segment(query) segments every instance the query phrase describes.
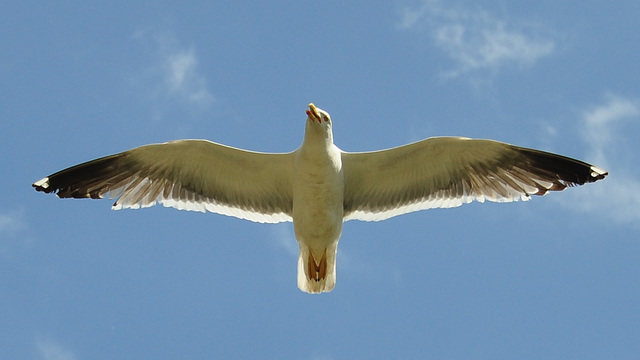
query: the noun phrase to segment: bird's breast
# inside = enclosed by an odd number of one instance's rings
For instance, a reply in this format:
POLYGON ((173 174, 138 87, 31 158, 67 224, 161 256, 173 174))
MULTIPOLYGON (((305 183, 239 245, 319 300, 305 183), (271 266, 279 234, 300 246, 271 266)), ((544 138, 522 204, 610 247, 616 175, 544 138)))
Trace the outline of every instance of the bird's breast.
POLYGON ((293 220, 295 234, 299 241, 313 242, 319 245, 337 241, 341 234, 343 218, 343 196, 344 184, 339 149, 333 153, 323 157, 313 156, 309 157, 302 154, 296 158, 293 188, 293 220))

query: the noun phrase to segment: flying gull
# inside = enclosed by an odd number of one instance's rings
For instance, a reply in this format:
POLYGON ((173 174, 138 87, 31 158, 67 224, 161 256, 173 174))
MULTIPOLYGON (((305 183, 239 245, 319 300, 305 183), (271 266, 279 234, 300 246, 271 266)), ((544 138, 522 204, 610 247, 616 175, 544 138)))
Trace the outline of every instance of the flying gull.
POLYGON ((539 195, 603 179, 608 173, 604 170, 581 161, 559 155, 495 141, 460 137, 434 137, 391 149, 369 152, 345 152, 334 145, 331 118, 326 112, 309 103, 304 138, 300 147, 291 153, 266 153, 243 150, 204 140, 181 140, 143 146, 80 164, 57 172, 34 183, 35 190, 47 193, 55 192, 59 198, 116 198, 113 209, 150 207, 157 203, 183 210, 208 211, 263 223, 292 222, 300 251, 298 262, 298 287, 304 292, 317 293, 332 291, 336 281, 336 252, 344 220, 378 221, 422 209, 455 207, 473 201, 509 202, 529 199, 530 195, 539 195))

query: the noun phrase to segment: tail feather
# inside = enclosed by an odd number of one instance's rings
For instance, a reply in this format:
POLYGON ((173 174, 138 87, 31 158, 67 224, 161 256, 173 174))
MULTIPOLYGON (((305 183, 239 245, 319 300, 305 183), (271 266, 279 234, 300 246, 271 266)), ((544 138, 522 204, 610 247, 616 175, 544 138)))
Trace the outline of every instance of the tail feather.
POLYGON ((337 247, 332 247, 325 249, 319 259, 311 252, 307 246, 300 244, 300 253, 298 263, 298 286, 300 290, 310 293, 316 293, 329 292, 335 287, 336 279, 336 251, 337 247))

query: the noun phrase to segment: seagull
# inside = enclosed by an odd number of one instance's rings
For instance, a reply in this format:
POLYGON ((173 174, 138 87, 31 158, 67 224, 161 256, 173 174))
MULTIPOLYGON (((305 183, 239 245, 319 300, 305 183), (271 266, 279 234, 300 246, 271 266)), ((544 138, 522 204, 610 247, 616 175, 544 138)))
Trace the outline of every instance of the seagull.
POLYGON ((539 195, 603 179, 609 172, 588 163, 556 154, 512 145, 498 141, 460 137, 434 137, 390 149, 370 152, 345 152, 334 145, 331 119, 328 113, 310 103, 306 111, 307 117, 303 142, 299 148, 289 153, 269 153, 248 151, 204 140, 180 140, 142 146, 127 151, 93 160, 62 170, 35 182, 32 186, 38 191, 55 194, 60 198, 70 198, 115 199, 112 209, 151 207, 157 203, 182 210, 207 211, 262 223, 292 222, 299 249, 297 284, 300 290, 310 293, 330 292, 336 284, 336 253, 344 222, 349 220, 378 221, 422 209, 455 207, 474 201, 508 202, 529 199, 531 195, 539 195))

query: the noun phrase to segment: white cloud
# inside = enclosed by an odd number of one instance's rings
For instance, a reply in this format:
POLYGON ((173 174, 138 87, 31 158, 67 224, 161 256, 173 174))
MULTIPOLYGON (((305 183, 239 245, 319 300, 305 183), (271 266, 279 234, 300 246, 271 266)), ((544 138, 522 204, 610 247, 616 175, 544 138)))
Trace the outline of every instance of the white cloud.
POLYGON ((637 101, 632 100, 612 95, 608 95, 606 104, 597 106, 582 112, 583 122, 583 135, 590 147, 591 153, 590 155, 605 166, 607 161, 606 153, 616 141, 616 128, 622 120, 632 120, 640 115, 640 109, 637 101))
POLYGON ((427 29, 431 34, 436 46, 446 53, 456 64, 455 69, 443 75, 454 77, 467 72, 479 70, 495 70, 505 65, 530 66, 541 58, 550 55, 553 51, 555 46, 554 41, 539 34, 539 30, 535 27, 530 25, 512 25, 508 21, 496 18, 493 14, 483 10, 472 11, 467 9, 443 6, 438 0, 423 0, 421 6, 403 9, 399 27, 406 30, 413 29, 427 29))
POLYGON ((38 338, 36 341, 36 347, 38 352, 42 359, 47 360, 75 360, 76 358, 74 354, 69 350, 63 347, 56 341, 50 338, 38 338))
POLYGON ((192 48, 187 50, 181 49, 165 55, 163 62, 164 78, 169 93, 182 97, 186 101, 202 105, 209 105, 213 100, 213 95, 208 91, 205 78, 198 73, 198 61, 195 52, 192 48))
POLYGON ((26 227, 26 223, 24 219, 24 211, 12 211, 5 213, 0 213, 0 233, 3 237, 9 234, 14 234, 19 231, 24 229, 26 227))
POLYGON ((588 161, 609 171, 608 177, 596 186, 589 187, 589 191, 572 191, 575 203, 581 204, 581 209, 587 211, 596 211, 618 222, 636 222, 640 220, 640 176, 637 165, 639 161, 637 139, 629 134, 637 133, 640 122, 640 101, 613 95, 608 95, 604 103, 581 111, 581 122, 583 139, 588 146, 588 153, 586 157, 588 161))
POLYGON ((5 261, 13 258, 15 254, 28 247, 32 244, 32 240, 28 233, 28 228, 24 213, 24 210, 20 209, 5 212, 0 210, 0 259, 5 261))
POLYGON ((144 78, 135 81, 151 88, 151 97, 162 103, 169 99, 191 106, 195 106, 199 108, 205 108, 211 105, 215 99, 214 95, 210 92, 206 78, 199 69, 199 63, 196 51, 193 47, 186 47, 179 43, 175 35, 170 32, 154 33, 146 30, 136 32, 133 37, 146 47, 152 57, 151 62, 147 67, 144 78))
POLYGON ((277 246, 286 251, 287 254, 298 257, 299 251, 299 247, 292 228, 292 224, 288 222, 285 223, 275 224, 270 227, 273 229, 273 237, 277 246))

